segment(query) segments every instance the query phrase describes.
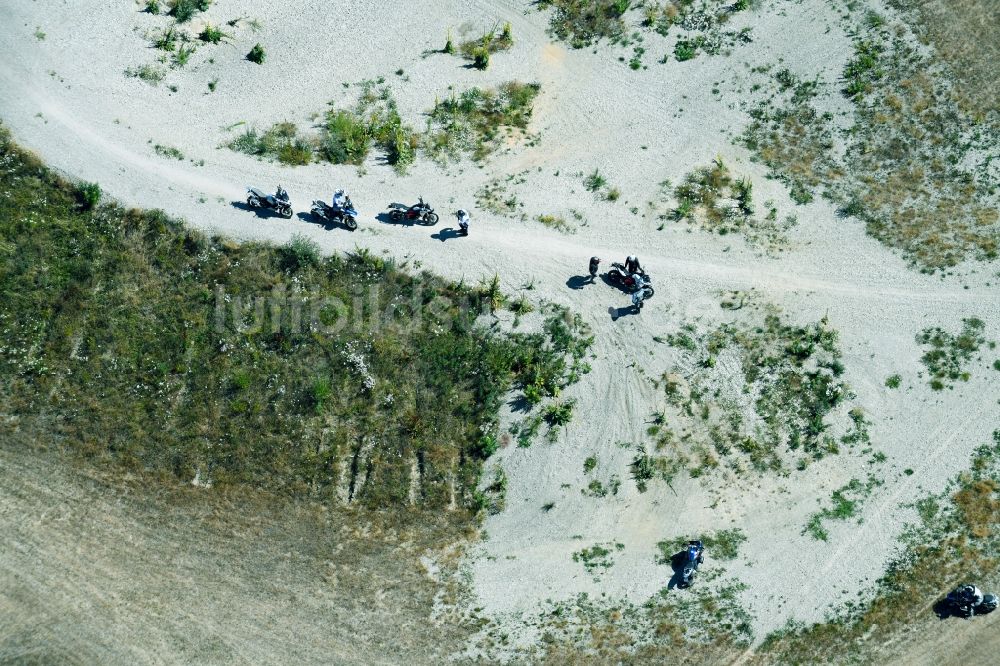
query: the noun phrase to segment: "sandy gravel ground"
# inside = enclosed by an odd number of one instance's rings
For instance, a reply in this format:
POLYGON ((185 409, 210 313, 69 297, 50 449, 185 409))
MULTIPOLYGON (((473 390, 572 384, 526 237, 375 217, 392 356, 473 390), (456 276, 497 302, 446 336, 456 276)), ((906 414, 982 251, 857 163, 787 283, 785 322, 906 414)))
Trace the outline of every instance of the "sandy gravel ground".
POLYGON ((218 0, 206 16, 217 23, 242 14, 264 22, 260 34, 238 29, 232 45, 199 49, 186 69, 171 72, 158 88, 122 75, 123 69, 154 60, 142 31, 165 22, 139 13, 128 0, 0 2, 0 117, 20 142, 71 176, 100 183, 107 193, 130 204, 162 208, 198 226, 237 236, 281 241, 303 233, 331 252, 363 247, 414 260, 443 275, 474 280, 496 272, 510 292, 533 280, 531 296, 565 304, 582 313, 597 335, 593 371, 569 393, 579 401, 575 419, 557 443, 505 448, 496 456, 510 477, 505 511, 485 521, 486 539, 474 549, 467 564, 476 605, 492 616, 507 619, 516 638, 519 618, 546 601, 572 598, 581 592, 642 602, 664 587, 670 571, 654 562, 658 540, 737 526, 749 537, 727 572, 748 585, 740 598, 753 615, 758 637, 790 620, 819 621, 833 604, 851 599, 880 575, 912 510, 901 505, 926 492, 940 490, 997 425, 997 376, 977 366, 969 383, 935 394, 921 378, 916 331, 932 324, 955 330, 963 317, 977 316, 987 323, 986 337, 1000 340, 1000 304, 989 267, 968 267, 950 279, 920 275, 823 201, 800 207, 730 140, 746 125, 747 73, 752 65, 782 63, 802 75, 835 82, 849 53, 849 42, 825 1, 784 2, 737 19, 753 25, 755 42, 723 56, 657 65, 634 73, 607 52, 571 51, 548 42, 545 17, 520 2, 325 2, 294 0, 282 3, 218 0), (836 488, 864 473, 863 460, 847 455, 833 457, 789 477, 712 488, 689 478, 639 494, 626 469, 631 455, 615 442, 639 442, 660 399, 648 380, 666 370, 667 358, 651 337, 670 333, 683 318, 721 319, 717 291, 752 288, 803 324, 826 316, 841 336, 847 379, 872 419, 872 442, 888 456, 882 485, 863 508, 862 523, 831 523, 828 544, 800 534, 808 515, 836 488), (242 120, 262 128, 282 119, 309 126, 308 114, 355 99, 341 84, 379 76, 389 79, 404 115, 421 128, 421 113, 452 84, 458 89, 517 78, 543 84, 531 131, 541 133, 541 143, 497 156, 482 169, 468 163, 445 171, 423 159, 403 178, 373 159, 365 170, 324 164, 292 169, 216 148, 231 135, 223 129, 242 120), (712 236, 642 216, 660 180, 675 181, 718 156, 753 181, 757 201, 773 200, 781 212, 798 216, 787 252, 768 258, 734 237, 712 236), (526 183, 515 188, 529 216, 579 209, 590 223, 571 236, 475 209, 472 237, 444 242, 431 236, 454 222, 444 216, 437 229, 399 227, 373 219, 386 203, 422 195, 443 211, 473 206, 474 192, 491 177, 526 171, 526 183), (300 211, 336 186, 346 187, 361 210, 361 231, 326 230, 301 220, 262 219, 233 207, 249 184, 270 188, 280 181, 300 211), (657 281, 658 294, 640 316, 611 316, 628 298, 600 284, 572 290, 567 284, 593 254, 615 261, 636 250, 657 281), (441 46, 446 27, 479 29, 497 19, 511 20, 517 45, 482 74, 454 58, 420 53, 441 46), (570 557, 583 545, 612 540, 626 546, 597 584, 570 557), (597 454, 600 475, 618 474, 626 481, 616 498, 584 498, 583 459, 597 454), (623 192, 619 203, 596 201, 576 174, 598 168, 623 192), (241 59, 256 40, 266 45, 269 60, 262 68, 241 59), (189 160, 169 160, 153 153, 153 143, 179 148, 189 160), (883 379, 897 372, 905 378, 901 391, 887 391, 883 379), (214 95, 205 85, 219 78, 214 95), (402 67, 408 82, 392 75, 402 67))

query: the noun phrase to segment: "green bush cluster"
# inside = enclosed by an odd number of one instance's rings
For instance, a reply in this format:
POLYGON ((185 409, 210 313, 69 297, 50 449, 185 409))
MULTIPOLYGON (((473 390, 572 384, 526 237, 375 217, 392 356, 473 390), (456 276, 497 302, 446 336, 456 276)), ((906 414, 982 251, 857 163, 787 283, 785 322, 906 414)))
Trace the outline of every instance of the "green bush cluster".
POLYGON ((495 89, 472 88, 458 95, 437 102, 430 113, 430 127, 424 142, 429 153, 437 159, 446 159, 456 157, 463 152, 470 152, 474 160, 482 160, 499 146, 504 132, 523 131, 527 126, 532 114, 534 100, 540 90, 540 84, 511 81, 502 84, 495 89))
POLYGON ((276 124, 262 133, 250 127, 230 142, 228 146, 235 151, 275 159, 286 165, 304 165, 311 162, 313 155, 313 146, 310 141, 299 135, 297 127, 294 123, 282 122, 276 124))
MULTIPOLYGON (((188 21, 194 17, 196 13, 207 11, 211 3, 211 0, 171 0, 170 6, 169 15, 174 17, 178 23, 183 23, 188 21)), ((147 10, 149 6, 147 3, 147 10)))

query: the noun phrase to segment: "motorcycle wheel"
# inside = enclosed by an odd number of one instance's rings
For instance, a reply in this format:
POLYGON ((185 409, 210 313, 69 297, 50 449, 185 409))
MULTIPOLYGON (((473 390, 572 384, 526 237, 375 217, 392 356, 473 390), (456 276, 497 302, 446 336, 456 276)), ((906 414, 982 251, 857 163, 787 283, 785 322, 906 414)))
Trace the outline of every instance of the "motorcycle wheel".
POLYGON ((344 219, 345 226, 348 230, 352 231, 356 230, 358 226, 355 218, 353 217, 349 216, 344 219))
POLYGON ((394 221, 398 221, 402 219, 403 215, 401 211, 397 210, 392 210, 390 213, 390 219, 394 221))
POLYGON ((247 204, 252 208, 257 208, 259 204, 258 200, 255 197, 251 196, 247 198, 247 204))
POLYGON ((655 292, 652 286, 647 286, 645 287, 645 291, 646 293, 645 298, 652 298, 655 292))
POLYGON ((280 215, 284 218, 289 220, 292 216, 292 209, 289 207, 285 207, 280 211, 280 215))
POLYGON ((439 216, 435 213, 428 213, 424 218, 424 223, 427 225, 435 225, 439 220, 439 216))

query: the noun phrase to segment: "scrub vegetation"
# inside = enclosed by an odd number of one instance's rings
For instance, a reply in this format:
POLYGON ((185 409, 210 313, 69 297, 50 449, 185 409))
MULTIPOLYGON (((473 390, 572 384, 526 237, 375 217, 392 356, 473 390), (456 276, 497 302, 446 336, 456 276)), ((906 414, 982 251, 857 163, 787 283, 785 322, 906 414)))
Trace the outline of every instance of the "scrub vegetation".
MULTIPOLYGON (((753 193, 753 183, 747 176, 735 178, 720 157, 711 166, 699 168, 687 175, 682 183, 672 189, 672 195, 676 205, 659 215, 662 220, 686 221, 710 232, 723 236, 729 234, 740 234, 752 245, 767 250, 780 250, 787 240, 786 233, 796 222, 791 216, 779 221, 777 209, 769 202, 765 203, 766 215, 758 215, 753 193)), ((665 182, 660 188, 660 197, 670 198, 671 188, 665 182)))
POLYGON ((817 190, 839 206, 843 215, 863 220, 869 233, 887 245, 897 248, 921 270, 930 272, 951 267, 968 258, 987 260, 997 257, 1000 240, 1000 173, 992 162, 1000 143, 1000 119, 995 112, 970 111, 970 103, 956 97, 938 62, 916 48, 905 26, 893 24, 871 13, 857 29, 853 55, 844 70, 839 90, 800 80, 783 69, 773 77, 774 95, 752 112, 753 121, 742 140, 776 175, 788 184, 792 198, 801 203, 808 202, 817 190), (842 94, 854 104, 853 125, 844 133, 845 149, 837 150, 831 114, 819 112, 818 95, 842 94))
POLYGON ((7 194, 0 203, 0 274, 5 296, 0 301, 0 376, 5 418, 44 424, 37 437, 39 445, 63 449, 98 462, 203 485, 249 487, 377 508, 412 505, 437 511, 454 505, 470 514, 485 507, 476 490, 482 461, 495 450, 497 411, 511 389, 542 403, 580 375, 575 356, 590 343, 578 341, 568 312, 555 313, 537 334, 491 333, 475 323, 490 308, 487 293, 446 282, 427 273, 413 275, 363 250, 347 257, 322 257, 313 243, 300 237, 281 247, 206 237, 161 214, 96 203, 95 187, 70 185, 13 145, 5 132, 0 137, 0 182, 7 194))
MULTIPOLYGON (((659 382, 665 393, 666 405, 647 431, 655 442, 650 461, 644 449, 633 463, 633 474, 647 479, 659 475, 669 478, 680 465, 686 468, 696 478, 719 468, 735 471, 785 472, 793 465, 800 470, 826 455, 840 453, 840 446, 863 447, 862 453, 870 453, 866 422, 860 408, 844 414, 853 394, 842 376, 844 371, 836 332, 823 321, 802 325, 786 322, 774 306, 758 306, 740 297, 740 307, 750 308, 750 315, 707 331, 689 323, 660 340, 674 349, 674 366, 659 382)), ((732 299, 723 303, 734 309, 732 299)))
POLYGON ((374 147, 380 151, 386 163, 402 174, 413 163, 419 151, 442 164, 467 155, 480 162, 505 144, 524 136, 540 86, 513 81, 504 83, 495 88, 473 88, 435 104, 429 112, 426 132, 417 132, 403 121, 389 86, 381 79, 360 82, 361 90, 357 104, 348 108, 330 108, 320 124, 318 135, 301 135, 293 123, 279 123, 261 134, 251 127, 228 143, 229 147, 240 152, 268 157, 290 165, 305 164, 312 160, 323 160, 336 164, 363 165, 374 147))

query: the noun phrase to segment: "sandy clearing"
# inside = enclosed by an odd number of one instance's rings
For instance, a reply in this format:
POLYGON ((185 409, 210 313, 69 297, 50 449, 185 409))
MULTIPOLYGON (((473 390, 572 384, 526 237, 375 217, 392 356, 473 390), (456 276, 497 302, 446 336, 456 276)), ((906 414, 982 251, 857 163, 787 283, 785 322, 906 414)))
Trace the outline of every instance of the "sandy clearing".
POLYGON ((785 62, 804 76, 837 77, 850 45, 824 2, 784 3, 751 17, 756 41, 725 56, 630 71, 605 52, 573 51, 547 43, 544 16, 515 3, 454 3, 437 0, 392 4, 359 1, 335 16, 326 4, 298 0, 281 6, 219 0, 209 13, 212 21, 246 13, 265 20, 261 34, 238 33, 235 45, 198 53, 192 67, 168 75, 178 93, 123 77, 123 69, 153 58, 134 26, 150 27, 157 19, 132 12, 126 2, 80 2, 57 17, 45 3, 4 3, 0 8, 0 116, 19 141, 71 176, 100 182, 107 192, 130 204, 163 208, 199 227, 247 238, 283 241, 301 232, 329 251, 349 251, 358 245, 412 260, 449 277, 476 280, 495 271, 509 290, 534 281, 532 296, 567 304, 585 315, 597 335, 593 372, 572 390, 578 416, 557 443, 505 449, 498 458, 510 477, 506 511, 486 521, 487 538, 468 560, 476 604, 495 616, 516 618, 547 599, 570 598, 583 591, 642 602, 665 584, 665 568, 654 563, 655 543, 661 539, 739 525, 750 538, 728 570, 749 585, 743 596, 762 634, 793 618, 809 622, 876 579, 894 550, 895 537, 912 512, 899 506, 919 492, 939 490, 996 426, 996 378, 980 368, 970 383, 938 395, 917 378, 919 352, 912 336, 926 325, 954 328, 963 316, 985 319, 989 336, 1000 340, 1000 299, 985 267, 948 280, 918 274, 824 202, 793 208, 783 188, 728 140, 746 124, 747 64, 785 62), (628 453, 615 442, 639 442, 659 397, 631 365, 639 362, 653 378, 664 370, 663 349, 651 340, 689 317, 718 321, 717 290, 754 288, 801 322, 827 317, 842 336, 848 379, 873 420, 872 439, 889 457, 884 485, 864 508, 863 524, 833 524, 828 545, 800 535, 806 516, 833 490, 864 471, 862 461, 842 455, 788 478, 734 486, 714 505, 714 493, 691 479, 639 494, 627 477, 628 453), (308 114, 353 99, 340 82, 387 75, 403 109, 419 127, 421 111, 445 90, 517 78, 542 81, 543 91, 531 131, 542 133, 542 145, 495 157, 485 169, 420 163, 401 179, 373 159, 366 172, 321 164, 292 170, 214 148, 229 136, 221 129, 241 120, 260 126, 288 118, 308 127, 308 114), (674 225, 658 233, 653 220, 629 213, 629 206, 643 206, 663 178, 674 180, 718 155, 755 181, 755 196, 799 217, 788 253, 766 258, 733 238, 711 237, 674 225), (590 223, 571 236, 478 211, 468 240, 440 242, 432 230, 381 224, 372 219, 384 202, 425 196, 443 212, 471 204, 475 190, 490 178, 528 170, 527 183, 516 190, 530 215, 580 209, 590 223), (250 183, 265 187, 283 183, 300 210, 338 184, 347 187, 362 210, 361 232, 325 231, 299 220, 262 220, 230 206, 250 183), (658 296, 642 314, 613 320, 608 309, 626 306, 627 298, 600 285, 573 291, 566 284, 592 254, 617 260, 637 248, 657 280, 658 296), (448 25, 482 27, 497 18, 513 21, 517 45, 483 76, 465 69, 457 59, 420 53, 439 46, 448 25), (594 583, 570 558, 583 545, 609 541, 627 545, 615 566, 594 583), (581 497, 583 458, 598 455, 602 472, 627 479, 619 496, 600 500, 581 497), (599 168, 624 194, 617 205, 594 200, 574 174, 599 168), (260 69, 238 58, 255 40, 267 44, 270 60, 260 69), (205 166, 157 157, 149 142, 175 146, 205 166), (905 391, 888 392, 882 381, 896 371, 904 375, 905 391), (411 40, 386 39, 391 26, 407 25, 411 40), (219 92, 205 95, 206 80, 220 77, 219 92), (709 93, 714 81, 725 81, 723 95, 709 93), (32 37, 35 25, 49 33, 43 42, 32 37), (538 508, 549 500, 557 507, 543 516, 538 508), (863 546, 867 558, 844 557, 863 546), (402 66, 410 81, 391 79, 402 66))

